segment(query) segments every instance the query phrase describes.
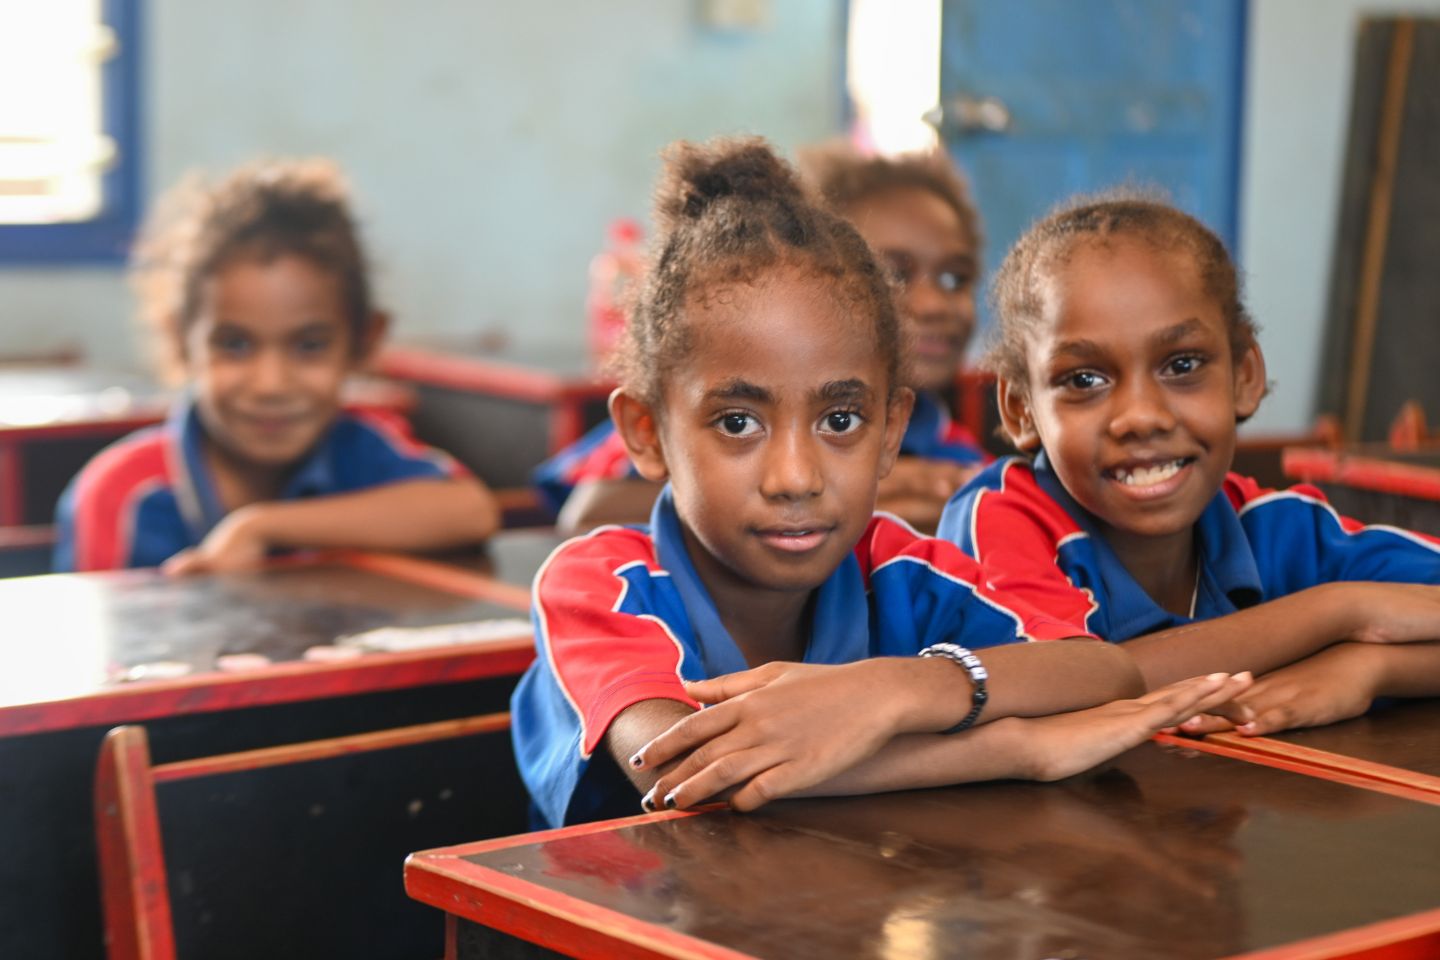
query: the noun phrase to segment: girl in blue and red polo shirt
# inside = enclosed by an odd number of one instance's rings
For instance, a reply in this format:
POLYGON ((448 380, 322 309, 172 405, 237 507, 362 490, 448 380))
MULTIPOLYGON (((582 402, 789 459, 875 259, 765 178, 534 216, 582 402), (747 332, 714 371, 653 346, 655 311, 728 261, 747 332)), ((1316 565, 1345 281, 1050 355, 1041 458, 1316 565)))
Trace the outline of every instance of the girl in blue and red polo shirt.
POLYGON ((484 485, 445 455, 410 440, 402 422, 341 409, 342 386, 384 338, 385 315, 372 304, 365 261, 340 174, 330 163, 315 161, 254 164, 212 186, 184 183, 158 205, 137 251, 136 272, 143 313, 168 362, 188 383, 166 423, 122 439, 96 456, 68 486, 58 507, 57 571, 160 566, 173 573, 250 569, 276 549, 338 547, 402 550, 436 549, 482 540, 498 527, 498 505, 484 485))
POLYGON ((686 807, 723 793, 740 810, 795 792, 852 793, 1001 777, 1052 778, 1087 768, 1202 707, 1228 699, 1247 683, 1222 675, 1194 679, 1138 701, 1105 702, 1138 693, 1139 677, 1126 654, 989 589, 964 553, 873 510, 878 485, 896 458, 913 395, 898 379, 900 331, 886 278, 853 226, 807 201, 793 173, 759 140, 673 147, 657 201, 660 246, 627 331, 621 389, 611 398, 611 415, 640 474, 664 488, 647 527, 605 527, 560 546, 537 575, 533 594, 538 656, 512 698, 512 724, 517 760, 542 822, 551 826, 663 806, 686 807))
POLYGON ((1336 514, 1313 487, 1273 492, 1230 472, 1238 424, 1254 414, 1266 390, 1265 366, 1253 324, 1242 304, 1236 271, 1218 237, 1193 218, 1151 198, 1122 196, 1079 200, 1034 225, 1008 254, 995 281, 999 331, 992 357, 1003 427, 1026 457, 1003 459, 970 483, 947 507, 939 531, 981 562, 986 583, 1084 631, 1124 643, 1152 685, 1209 670, 1253 671, 1259 679, 1225 717, 1198 718, 1185 729, 1201 733, 1234 725, 1246 735, 1320 724, 1363 713, 1376 697, 1440 694, 1440 545, 1430 538, 1390 527, 1367 527, 1336 514))

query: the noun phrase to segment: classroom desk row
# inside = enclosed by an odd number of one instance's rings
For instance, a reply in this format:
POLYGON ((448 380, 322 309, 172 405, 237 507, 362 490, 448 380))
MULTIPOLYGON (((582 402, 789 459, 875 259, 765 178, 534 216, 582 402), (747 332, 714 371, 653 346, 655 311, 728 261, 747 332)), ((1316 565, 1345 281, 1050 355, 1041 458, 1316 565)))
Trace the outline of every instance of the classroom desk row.
POLYGON ((1270 738, 1213 737, 1201 742, 1162 736, 1089 773, 1054 784, 996 783, 855 798, 779 802, 747 816, 720 809, 630 818, 417 853, 406 862, 409 895, 446 912, 447 959, 512 957, 749 958, 898 958, 1176 960, 1331 960, 1363 957, 1407 960, 1440 958, 1440 702, 1431 699, 1335 726, 1270 738))
MULTIPOLYGON (((156 764, 506 711, 515 680, 534 656, 528 616, 528 583, 557 540, 549 531, 514 531, 498 536, 484 551, 436 560, 350 552, 286 563, 257 574, 167 579, 152 571, 29 577, 0 581, 4 642, 0 647, 0 916, 0 957, 103 957, 92 796, 99 743, 118 724, 144 724, 156 764), (382 652, 367 649, 384 628, 411 628, 388 636, 393 647, 422 627, 476 622, 498 623, 486 639, 382 652)), ((396 874, 406 852, 467 837, 525 830, 526 804, 504 729, 490 735, 334 759, 307 768, 231 776, 222 784, 167 783, 158 792, 179 956, 438 956, 441 933, 424 908, 405 899, 396 874)))

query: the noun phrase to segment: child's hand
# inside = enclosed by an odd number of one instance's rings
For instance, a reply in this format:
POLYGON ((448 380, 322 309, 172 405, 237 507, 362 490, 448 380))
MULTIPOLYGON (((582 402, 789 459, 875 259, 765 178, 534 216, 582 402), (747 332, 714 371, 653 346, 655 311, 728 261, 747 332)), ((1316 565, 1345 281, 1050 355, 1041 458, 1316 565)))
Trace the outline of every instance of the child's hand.
POLYGON ((1375 659, 1385 653, 1360 644, 1346 643, 1332 646, 1308 658, 1262 676, 1239 702, 1253 714, 1251 721, 1235 723, 1227 718, 1203 715, 1181 724, 1180 730, 1187 734, 1199 735, 1233 728, 1245 736, 1257 736, 1293 728, 1323 725, 1361 715, 1368 709, 1376 693, 1378 677, 1375 659))
POLYGON ((880 658, 841 665, 816 665, 776 662, 728 676, 687 685, 687 691, 699 701, 718 705, 686 717, 641 749, 630 762, 636 767, 656 768, 690 750, 689 755, 657 782, 646 800, 653 806, 686 808, 738 785, 729 803, 737 810, 752 810, 769 801, 827 780, 873 754, 893 736, 895 720, 889 698, 875 698, 874 691, 904 681, 890 675, 905 658, 880 658))
POLYGON ((269 543, 261 534, 254 511, 241 509, 226 516, 198 546, 177 553, 164 563, 161 569, 166 575, 180 576, 199 573, 227 573, 252 571, 261 567, 266 560, 269 543))
POLYGON ((1217 673, 1179 681, 1157 689, 1137 699, 1116 701, 1084 710, 1044 717, 1000 720, 995 722, 1024 724, 1022 741, 1031 752, 1031 779, 1050 781, 1078 774, 1141 743, 1158 732, 1182 725, 1187 719, 1205 711, 1214 710, 1248 690, 1253 681, 1248 673, 1232 675, 1217 673))
POLYGON ((1367 643, 1392 643, 1440 640, 1440 586, 1417 584, 1366 582, 1335 585, 1347 594, 1345 607, 1361 618, 1351 633, 1349 639, 1367 643))

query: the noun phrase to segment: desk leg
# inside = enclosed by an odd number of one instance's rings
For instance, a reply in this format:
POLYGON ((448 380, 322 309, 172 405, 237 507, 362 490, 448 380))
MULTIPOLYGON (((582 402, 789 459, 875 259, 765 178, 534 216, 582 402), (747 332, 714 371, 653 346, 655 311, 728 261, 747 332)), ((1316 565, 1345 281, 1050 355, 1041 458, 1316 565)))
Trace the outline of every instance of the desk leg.
POLYGON ((548 949, 494 929, 451 915, 447 915, 447 937, 446 960, 528 960, 562 960, 568 956, 548 949))

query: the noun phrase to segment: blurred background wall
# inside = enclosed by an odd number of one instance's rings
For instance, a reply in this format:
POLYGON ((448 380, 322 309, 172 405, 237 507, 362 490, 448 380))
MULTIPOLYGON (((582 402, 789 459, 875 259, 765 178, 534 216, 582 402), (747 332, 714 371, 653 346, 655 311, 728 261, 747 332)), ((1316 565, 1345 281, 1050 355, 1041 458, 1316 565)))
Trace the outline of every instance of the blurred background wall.
MULTIPOLYGON (((396 314, 398 336, 493 331, 534 347, 573 339, 581 329, 587 261, 601 246, 606 223, 617 215, 645 216, 659 149, 673 138, 749 132, 763 134, 785 149, 843 132, 844 122, 844 0, 771 0, 761 25, 726 29, 708 24, 700 3, 659 0, 480 2, 469 0, 249 0, 239 3, 144 0, 143 153, 147 200, 192 168, 226 169, 258 153, 335 156, 347 169, 357 192, 385 301, 396 314)), ((1238 245, 1276 388, 1250 430, 1302 429, 1311 419, 1347 117, 1354 23, 1366 11, 1440 12, 1440 0, 1250 0, 1248 14, 1238 245)), ((121 267, 0 267, 0 312, 7 351, 40 350, 79 341, 96 364, 132 366, 141 362, 121 267)), ((991 267, 1003 251, 988 250, 991 267)))

